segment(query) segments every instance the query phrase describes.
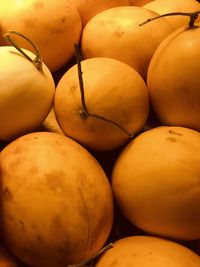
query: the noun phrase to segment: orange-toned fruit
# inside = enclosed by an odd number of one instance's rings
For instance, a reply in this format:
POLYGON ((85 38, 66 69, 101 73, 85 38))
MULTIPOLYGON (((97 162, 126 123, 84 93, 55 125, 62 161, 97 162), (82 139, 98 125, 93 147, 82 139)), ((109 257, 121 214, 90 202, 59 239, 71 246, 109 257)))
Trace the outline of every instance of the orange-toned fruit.
POLYGON ((177 243, 167 240, 159 238, 146 236, 131 236, 119 240, 115 242, 113 247, 107 251, 103 255, 99 260, 95 266, 96 267, 120 267, 124 266, 131 267, 170 267, 200 267, 200 257, 196 254, 187 248, 177 243))
MULTIPOLYGON (((12 46, 2 46, 0 49, 0 75, 1 79, 0 92, 0 140, 11 140, 21 135, 37 129, 40 126, 47 116, 53 104, 53 101, 55 89, 54 81, 50 71, 44 63, 42 63, 42 70, 37 69, 35 65, 26 58, 12 46)), ((33 61, 36 56, 32 53, 24 49, 25 54, 29 56, 33 61)))
POLYGON ((49 113, 48 115, 39 129, 41 131, 45 131, 52 132, 64 135, 64 134, 60 127, 59 126, 55 117, 55 113, 53 108, 52 108, 49 113))
MULTIPOLYGON (((53 0, 47 0, 43 1, 39 0, 9 0, 0 2, 0 25, 1 31, 0 40, 0 44, 3 45, 7 44, 1 35, 10 30, 14 30, 20 32, 25 35, 35 43, 39 47, 43 60, 52 72, 56 71, 71 59, 74 54, 74 49, 73 44, 79 42, 82 29, 81 20, 78 11, 67 2, 67 0, 61 0, 57 1, 53 0)), ((29 50, 30 48, 29 44, 25 41, 15 36, 15 39, 20 46, 29 50)))
POLYGON ((46 132, 35 132, 21 137, 12 142, 2 150, 0 154, 1 174, 1 221, 2 237, 9 249, 20 259, 31 266, 38 267, 54 267, 67 266, 71 264, 77 263, 94 255, 104 244, 111 230, 113 218, 113 205, 112 194, 110 184, 103 170, 96 160, 83 148, 78 144, 65 136, 59 134, 46 132))
POLYGON ((199 181, 200 165, 200 133, 191 129, 180 127, 173 127, 161 126, 145 132, 136 137, 124 150, 116 161, 112 175, 112 186, 116 202, 129 220, 139 228, 149 233, 180 240, 191 240, 200 238, 200 185, 199 181))
POLYGON ((78 10, 81 17, 82 22, 83 26, 84 27, 89 20, 97 14, 100 13, 100 12, 113 7, 122 6, 128 6, 129 4, 129 0, 86 0, 68 0, 68 2, 78 10))
POLYGON ((117 7, 106 10, 98 14, 89 21, 85 27, 82 34, 81 45, 82 53, 84 58, 99 57, 108 57, 117 59, 128 64, 140 73, 143 78, 146 79, 146 75, 149 62, 153 54, 160 43, 164 39, 172 32, 172 28, 165 19, 160 19, 139 27, 139 24, 150 18, 157 16, 157 13, 138 6, 127 6, 125 7, 117 7))
MULTIPOLYGON (((109 58, 104 58, 98 57, 85 60, 81 62, 83 76, 85 99, 87 108, 89 112, 97 115, 102 116, 115 122, 133 136, 142 129, 147 119, 149 110, 149 100, 148 91, 144 82, 140 75, 132 68, 128 65, 120 61, 109 58)), ((66 72, 57 85, 54 101, 55 115, 59 125, 64 133, 89 148, 95 150, 110 150, 119 147, 130 140, 130 136, 125 132, 113 123, 91 116, 84 116, 82 106, 80 89, 78 76, 77 65, 75 65, 66 72)))
POLYGON ((164 40, 154 54, 149 66, 147 80, 147 86, 150 93, 152 106, 157 116, 162 123, 166 125, 182 126, 192 128, 199 131, 200 129, 200 74, 200 56, 199 52, 200 42, 200 27, 198 26, 193 28, 183 27, 177 30, 164 40))
MULTIPOLYGON (((177 12, 193 12, 199 10, 200 10, 200 4, 198 1, 194 0, 155 0, 148 3, 143 6, 144 7, 157 13, 161 15, 166 13, 177 12)), ((178 15, 174 16, 166 16, 165 18, 170 24, 173 28, 174 30, 187 25, 189 20, 188 16, 185 16, 178 15)), ((200 18, 198 20, 200 23, 200 18)))

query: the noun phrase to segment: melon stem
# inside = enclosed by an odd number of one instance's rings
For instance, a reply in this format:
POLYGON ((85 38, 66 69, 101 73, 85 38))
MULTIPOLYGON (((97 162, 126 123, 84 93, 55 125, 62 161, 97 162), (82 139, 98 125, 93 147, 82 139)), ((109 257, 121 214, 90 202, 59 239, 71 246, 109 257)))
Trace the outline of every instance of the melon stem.
POLYGON ((93 261, 95 260, 109 249, 113 247, 114 246, 113 243, 109 243, 108 245, 104 247, 93 256, 90 258, 79 263, 80 264, 74 264, 66 266, 69 267, 84 267, 88 265, 89 263, 89 266, 93 266, 93 261))
POLYGON ((109 123, 111 123, 117 127, 121 130, 127 135, 131 138, 132 138, 135 136, 132 134, 127 130, 116 122, 111 119, 107 117, 102 116, 88 111, 85 99, 84 85, 83 78, 83 74, 81 64, 81 57, 78 44, 76 44, 74 45, 75 51, 76 60, 77 64, 78 72, 79 84, 81 96, 82 109, 79 112, 80 115, 82 119, 86 120, 89 117, 93 117, 98 119, 103 120, 109 123))
POLYGON ((41 72, 43 72, 42 65, 42 60, 38 47, 27 37, 21 33, 20 33, 16 31, 10 31, 5 34, 4 33, 4 38, 14 47, 27 59, 34 64, 35 67, 41 72), (14 34, 21 37, 22 38, 29 42, 34 49, 35 53, 35 59, 33 59, 24 52, 11 37, 10 34, 14 34))
POLYGON ((138 25, 141 26, 142 26, 148 23, 157 19, 169 16, 188 16, 189 18, 189 22, 188 24, 189 28, 195 28, 196 26, 195 27, 195 22, 198 17, 199 13, 200 15, 200 10, 193 12, 175 12, 167 13, 157 16, 153 18, 148 19, 138 25))

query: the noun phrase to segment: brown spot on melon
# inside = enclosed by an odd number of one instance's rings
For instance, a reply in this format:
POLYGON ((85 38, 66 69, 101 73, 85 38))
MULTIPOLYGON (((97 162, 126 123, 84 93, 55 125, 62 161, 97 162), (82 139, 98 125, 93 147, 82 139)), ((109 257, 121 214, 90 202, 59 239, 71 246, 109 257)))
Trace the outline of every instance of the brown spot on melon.
POLYGON ((21 153, 23 150, 21 146, 18 146, 18 148, 17 146, 13 152, 14 155, 17 154, 21 153))
POLYGON ((116 31, 115 30, 114 34, 116 37, 121 38, 124 34, 124 32, 116 31))
POLYGON ((37 235, 36 238, 39 242, 43 242, 43 239, 41 235, 37 235))
POLYGON ((8 201, 13 202, 13 196, 9 189, 6 187, 3 189, 3 197, 5 201, 8 201))
POLYGON ((46 179, 48 184, 50 188, 51 189, 55 191, 60 192, 64 191, 64 190, 66 186, 64 184, 63 180, 63 176, 65 176, 65 173, 61 171, 53 171, 51 172, 46 174, 46 179))
POLYGON ((66 20, 66 18, 64 16, 61 20, 62 23, 64 24, 66 20))
POLYGON ((29 170, 31 174, 31 175, 35 175, 39 173, 39 168, 37 167, 33 167, 29 170))
POLYGON ((63 229, 63 225, 61 219, 62 218, 58 215, 56 215, 52 218, 50 226, 50 230, 52 233, 53 234, 56 236, 58 237, 56 238, 60 238, 62 237, 63 229))
POLYGON ((167 140, 171 142, 177 142, 177 139, 173 137, 167 137, 167 140))

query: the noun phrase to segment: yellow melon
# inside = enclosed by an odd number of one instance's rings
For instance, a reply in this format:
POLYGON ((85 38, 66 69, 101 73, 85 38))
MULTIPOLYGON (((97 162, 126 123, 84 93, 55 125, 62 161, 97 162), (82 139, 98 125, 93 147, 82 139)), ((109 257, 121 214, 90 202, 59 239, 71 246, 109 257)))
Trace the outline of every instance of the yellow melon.
POLYGON ((200 184, 199 180, 200 166, 200 133, 191 129, 180 127, 173 127, 161 126, 142 133, 131 142, 124 150, 116 161, 112 175, 112 186, 116 202, 129 220, 138 227, 147 232, 165 237, 183 240, 191 240, 200 238, 200 184))
POLYGON ((128 64, 140 73, 143 78, 146 79, 146 75, 149 62, 153 54, 160 43, 164 39, 173 31, 170 25, 166 20, 162 18, 142 26, 138 25, 146 20, 157 16, 158 14, 142 7, 134 6, 121 7, 117 7, 106 10, 98 14, 89 21, 82 32, 81 45, 82 53, 84 58, 99 57, 110 57, 119 60, 128 64))
POLYGON ((55 115, 59 125, 64 133, 89 148, 95 150, 110 150, 121 146, 141 130, 145 123, 149 112, 149 98, 146 86, 141 76, 132 68, 128 65, 120 61, 110 58, 104 58, 100 57, 85 60, 81 62, 83 75, 84 91, 85 100, 88 112, 105 118, 104 120, 94 116, 88 115, 83 109, 81 98, 81 94, 78 75, 77 65, 75 65, 65 73, 57 85, 54 102, 55 115), (109 122, 108 119, 113 121, 114 123, 109 122), (121 126, 125 131, 120 128, 121 126))
MULTIPOLYGON (((25 0, 21 1, 15 0, 0 1, 0 27, 1 31, 0 38, 0 45, 4 45, 7 44, 3 38, 2 34, 10 30, 14 30, 20 32, 25 35, 35 43, 39 47, 43 60, 52 72, 56 71, 69 61, 74 56, 74 49, 73 47, 74 43, 78 43, 81 35, 82 27, 80 16, 77 10, 73 7, 65 0, 58 0, 60 1, 50 0, 43 1, 37 0, 25 0)), ((30 45, 25 41, 15 36, 15 39, 21 47, 30 50, 30 45)))
POLYGON ((150 94, 152 106, 159 120, 165 125, 170 125, 188 127, 200 131, 200 74, 199 76, 200 68, 200 56, 199 52, 200 40, 200 27, 195 23, 194 27, 181 27, 168 36, 160 45, 152 57, 148 70, 147 79, 147 86, 150 94))
POLYGON ((200 257, 196 254, 187 248, 177 243, 159 238, 146 236, 131 236, 119 240, 115 242, 113 248, 109 249, 99 260, 95 266, 96 267, 120 267, 124 266, 131 267, 180 267, 200 267, 200 257))
POLYGON ((12 142, 2 150, 0 154, 1 174, 1 221, 2 237, 9 249, 20 259, 24 262, 32 266, 43 267, 47 267, 51 266, 56 267, 65 266, 79 262, 92 256, 103 246, 111 230, 113 218, 113 209, 112 194, 110 184, 103 170, 91 154, 74 141, 60 134, 45 132, 35 132, 21 137, 12 142))

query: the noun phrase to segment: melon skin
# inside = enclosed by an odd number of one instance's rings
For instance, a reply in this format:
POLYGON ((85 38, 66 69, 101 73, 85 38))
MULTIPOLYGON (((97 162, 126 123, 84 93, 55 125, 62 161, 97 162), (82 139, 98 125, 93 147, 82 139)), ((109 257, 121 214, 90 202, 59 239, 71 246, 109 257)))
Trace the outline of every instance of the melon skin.
POLYGON ((98 251, 105 243, 112 227, 113 215, 113 205, 112 194, 110 184, 103 170, 91 154, 74 141, 60 134, 45 132, 35 132, 21 137, 12 142, 1 151, 0 158, 2 188, 1 186, 2 204, 2 217, 1 221, 2 237, 7 246, 19 259, 28 264, 35 267, 61 267, 71 264, 77 263, 90 257, 98 251))
MULTIPOLYGON (((23 34, 36 44, 40 52, 44 62, 53 73, 58 70, 70 61, 70 60, 74 55, 74 44, 79 42, 82 30, 82 25, 80 16, 77 10, 69 4, 67 0, 61 0, 57 1, 51 0, 42 1, 38 0, 25 0, 21 1, 15 0, 8 0, 5 2, 0 2, 0 45, 11 45, 2 36, 10 30, 14 30, 23 34)), ((28 42, 19 37, 13 36, 14 41, 20 46, 28 50, 33 49, 28 42)))
POLYGON ((68 1, 71 5, 77 9, 80 15, 83 27, 84 29, 84 27, 90 19, 99 13, 110 8, 121 6, 128 6, 129 4, 129 0, 86 0, 68 0, 68 1))
POLYGON ((130 140, 131 136, 135 135, 145 126, 149 111, 149 97, 146 85, 140 74, 128 65, 118 60, 110 58, 98 57, 84 60, 81 62, 83 83, 84 83, 84 93, 87 110, 91 113, 115 122, 118 126, 104 119, 98 118, 94 116, 86 116, 86 119, 81 115, 83 111, 81 97, 77 65, 72 66, 61 78, 56 88, 54 103, 55 116, 60 127, 66 136, 69 136, 84 146, 94 151, 112 150, 120 147, 130 140), (118 127, 121 126, 125 131, 118 127))
MULTIPOLYGON (((42 62, 42 71, 38 70, 35 65, 12 46, 0 46, 0 56, 1 60, 0 65, 0 75, 1 79, 0 96, 0 140, 5 141, 10 141, 22 135, 36 130, 43 122, 47 116, 53 104, 55 89, 55 85, 53 77, 50 71, 46 65, 42 62)), ((31 52, 23 48, 23 52, 34 61, 36 56, 31 52)))
POLYGON ((142 6, 154 0, 129 0, 129 4, 135 6, 142 6))
POLYGON ((81 49, 83 58, 102 57, 108 57, 116 59, 126 63, 139 72, 145 81, 149 63, 152 56, 158 46, 173 30, 170 24, 163 18, 157 19, 140 27, 140 23, 142 23, 148 19, 158 16, 158 14, 145 8, 137 6, 122 6, 120 7, 116 7, 105 10, 93 17, 86 25, 83 30, 80 43, 81 43, 81 49))
POLYGON ((200 38, 200 27, 198 26, 193 28, 181 27, 168 36, 160 45, 155 52, 150 62, 147 77, 147 85, 151 100, 151 103, 156 115, 161 123, 164 125, 179 126, 191 128, 200 131, 200 89, 199 91, 200 83, 200 78, 199 74, 200 68, 200 58, 199 54, 200 38))
POLYGON ((185 267, 189 266, 192 267, 196 267, 200 266, 200 257, 191 250, 177 243, 167 240, 155 237, 147 236, 129 236, 119 240, 114 243, 112 248, 105 252, 99 260, 95 266, 96 267, 120 267, 124 266, 135 267, 135 266, 140 267, 185 267))
POLYGON ((173 127, 161 126, 145 132, 136 137, 122 152, 115 164, 112 175, 112 187, 116 202, 126 217, 139 228, 149 233, 177 240, 192 240, 200 238, 200 185, 199 181, 200 165, 200 133, 190 129, 182 127, 173 127))

